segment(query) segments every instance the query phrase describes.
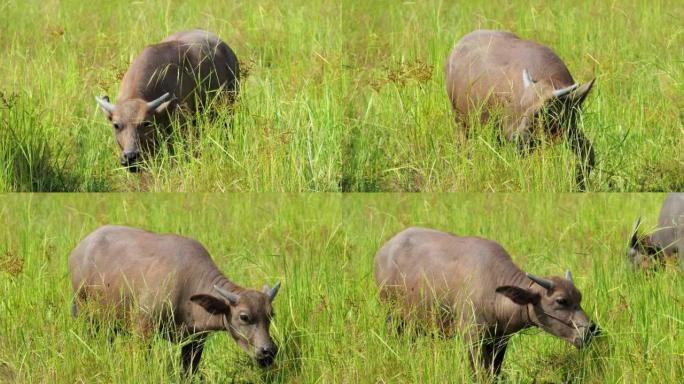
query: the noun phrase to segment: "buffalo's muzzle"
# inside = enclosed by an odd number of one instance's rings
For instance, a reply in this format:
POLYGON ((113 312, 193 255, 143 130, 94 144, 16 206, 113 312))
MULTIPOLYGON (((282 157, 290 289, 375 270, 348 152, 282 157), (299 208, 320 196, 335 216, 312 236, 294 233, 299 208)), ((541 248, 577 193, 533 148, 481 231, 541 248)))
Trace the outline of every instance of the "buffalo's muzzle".
POLYGON ((260 367, 266 367, 272 364, 274 360, 277 353, 277 348, 274 344, 269 346, 261 347, 257 349, 256 356, 256 360, 260 367))
POLYGON ((130 171, 134 172, 138 171, 136 165, 140 159, 140 151, 127 151, 123 152, 119 159, 122 166, 129 167, 130 171))
POLYGON ((595 323, 591 323, 591 325, 589 326, 585 336, 586 341, 588 342, 594 337, 600 335, 602 331, 600 327, 595 323))
POLYGON ((599 326, 593 322, 585 328, 584 326, 581 336, 577 338, 575 343, 574 343, 577 348, 581 348, 585 347, 590 344, 594 337, 601 334, 601 330, 599 326))

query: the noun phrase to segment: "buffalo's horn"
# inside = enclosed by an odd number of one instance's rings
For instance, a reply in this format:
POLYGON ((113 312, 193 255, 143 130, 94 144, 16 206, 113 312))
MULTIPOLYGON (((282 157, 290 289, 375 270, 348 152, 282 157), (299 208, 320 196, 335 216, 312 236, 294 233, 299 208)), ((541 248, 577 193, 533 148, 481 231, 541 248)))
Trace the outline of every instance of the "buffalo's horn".
POLYGON ((637 236, 638 226, 639 228, 641 218, 637 217, 634 224, 631 235, 630 240, 630 244, 629 244, 631 248, 636 248, 637 243, 638 239, 637 236))
POLYGON ((155 109, 170 97, 170 94, 167 92, 158 98, 154 100, 147 103, 149 109, 155 109))
POLYGON ((112 113, 114 109, 114 105, 113 105, 109 102, 109 98, 106 96, 96 96, 95 98, 97 102, 100 106, 103 109, 107 112, 111 114, 112 113))
POLYGON ((268 286, 269 285, 265 285, 266 290, 265 291, 266 295, 270 298, 271 301, 273 301, 278 292, 281 285, 280 281, 279 283, 278 281, 273 287, 269 289, 268 286))
POLYGON ((240 299, 239 295, 232 292, 226 290, 216 285, 214 285, 214 289, 222 296, 226 299, 228 300, 231 305, 236 305, 240 299))
POLYGON ((526 273, 527 277, 539 285, 543 287, 548 290, 552 289, 554 285, 554 283, 550 280, 542 278, 537 277, 529 273, 526 273))
POLYGON ((567 95, 576 89, 577 89, 578 85, 577 83, 576 83, 572 85, 561 89, 555 90, 553 91, 553 95, 558 98, 562 97, 567 95))
POLYGON ((573 282, 572 275, 570 270, 566 270, 565 278, 571 282, 573 282))
POLYGON ((527 88, 531 86, 534 83, 527 69, 524 69, 522 73, 523 83, 525 88, 527 88))

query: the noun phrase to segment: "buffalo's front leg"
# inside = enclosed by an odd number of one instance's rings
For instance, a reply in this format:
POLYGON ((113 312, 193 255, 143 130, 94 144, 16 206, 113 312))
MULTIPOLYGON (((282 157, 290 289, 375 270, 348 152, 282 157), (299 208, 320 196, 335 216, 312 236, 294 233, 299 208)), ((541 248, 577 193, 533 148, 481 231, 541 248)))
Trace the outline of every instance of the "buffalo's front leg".
POLYGON ((497 376, 500 374, 506 351, 509 338, 505 337, 488 338, 482 339, 474 343, 475 339, 470 335, 467 339, 471 340, 470 357, 471 364, 475 372, 480 374, 481 378, 486 379, 492 375, 497 376))
POLYGON ((507 340, 501 339, 496 340, 492 340, 484 342, 480 349, 480 361, 483 367, 488 374, 493 374, 494 376, 498 376, 501 370, 507 346, 507 340))
POLYGON ((519 154, 524 156, 532 152, 532 151, 536 145, 530 125, 531 124, 530 119, 526 116, 524 116, 513 124, 507 122, 511 120, 508 117, 504 119, 504 127, 505 125, 504 133, 507 139, 514 142, 516 144, 516 148, 519 154))
POLYGON ((181 354, 183 369, 185 373, 196 373, 203 352, 205 337, 201 337, 191 341, 182 347, 181 354))
POLYGON ((507 339, 502 339, 494 343, 491 348, 491 354, 493 359, 492 363, 492 367, 494 375, 499 376, 504 359, 508 341, 507 339))
POLYGON ((586 180, 588 177, 590 172, 595 165, 595 156, 592 144, 580 129, 575 129, 568 133, 568 143, 577 157, 579 161, 576 168, 576 182, 580 190, 585 190, 586 186, 586 180))

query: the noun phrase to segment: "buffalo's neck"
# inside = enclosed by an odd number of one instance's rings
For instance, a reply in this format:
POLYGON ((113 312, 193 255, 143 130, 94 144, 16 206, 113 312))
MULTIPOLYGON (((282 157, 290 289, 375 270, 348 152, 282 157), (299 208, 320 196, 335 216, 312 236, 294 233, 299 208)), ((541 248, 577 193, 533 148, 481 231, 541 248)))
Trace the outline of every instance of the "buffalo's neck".
MULTIPOLYGON (((497 322, 497 334, 507 335, 532 326, 529 319, 526 305, 520 305, 515 303, 509 298, 497 293, 497 297, 494 301, 495 305, 495 311, 497 322)), ((529 280, 525 274, 517 268, 513 269, 509 268, 497 274, 497 287, 502 286, 514 286, 529 290, 529 280)))
POLYGON ((157 87, 149 85, 149 77, 139 74, 138 71, 130 71, 125 75, 118 93, 116 102, 120 103, 127 100, 141 99, 146 101, 150 101, 157 97, 161 96, 161 90, 157 87), (152 97, 158 93, 159 93, 156 97, 152 97))
MULTIPOLYGON (((215 290, 214 285, 225 290, 239 294, 245 289, 233 283, 227 278, 216 268, 205 273, 205 275, 202 279, 203 283, 194 294, 204 293, 209 294, 225 301, 225 299, 215 290)), ((211 314, 198 305, 194 304, 193 308, 194 328, 196 332, 218 330, 226 330, 229 320, 225 315, 211 314)))

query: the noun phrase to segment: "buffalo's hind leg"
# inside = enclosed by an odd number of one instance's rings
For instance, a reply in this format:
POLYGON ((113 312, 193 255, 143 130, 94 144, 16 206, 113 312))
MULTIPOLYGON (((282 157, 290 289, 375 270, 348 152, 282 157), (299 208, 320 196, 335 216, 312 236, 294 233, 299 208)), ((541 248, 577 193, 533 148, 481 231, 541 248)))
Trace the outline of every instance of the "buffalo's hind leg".
POLYGON ((387 313, 386 319, 386 323, 388 327, 389 332, 398 335, 402 335, 405 330, 405 319, 399 314, 391 311, 387 313))
POLYGON ((205 336, 201 336, 194 339, 189 342, 182 347, 181 354, 183 369, 184 373, 189 374, 196 374, 203 351, 204 345, 206 338, 205 336))

